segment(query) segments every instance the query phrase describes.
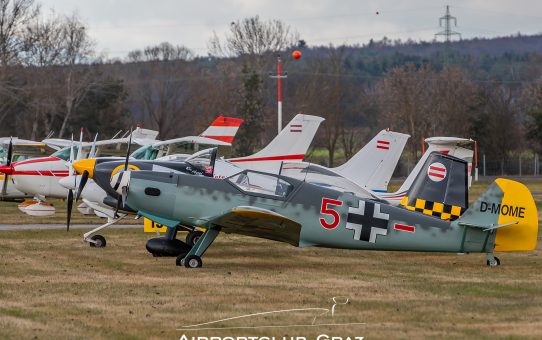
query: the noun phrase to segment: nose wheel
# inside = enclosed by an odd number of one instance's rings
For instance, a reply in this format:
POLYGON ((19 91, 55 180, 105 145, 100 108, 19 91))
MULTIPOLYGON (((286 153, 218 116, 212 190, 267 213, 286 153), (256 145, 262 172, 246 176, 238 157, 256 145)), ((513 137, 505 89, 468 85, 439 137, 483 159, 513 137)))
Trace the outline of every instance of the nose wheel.
POLYGON ((106 246, 106 240, 103 236, 99 235, 94 235, 89 239, 91 240, 89 243, 90 247, 98 248, 102 248, 106 246))

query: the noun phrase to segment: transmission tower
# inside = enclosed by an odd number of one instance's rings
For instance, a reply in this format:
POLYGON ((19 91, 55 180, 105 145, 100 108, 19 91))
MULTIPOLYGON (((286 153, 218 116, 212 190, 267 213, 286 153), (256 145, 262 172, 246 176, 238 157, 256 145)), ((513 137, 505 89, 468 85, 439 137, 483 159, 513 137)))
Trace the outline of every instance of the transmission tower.
POLYGON ((439 25, 440 27, 444 27, 444 30, 435 34, 435 38, 437 38, 437 36, 444 36, 447 43, 451 42, 451 37, 455 35, 459 36, 459 39, 461 39, 461 34, 458 32, 453 31, 451 28, 451 24, 452 20, 454 22, 454 26, 457 26, 457 21, 456 17, 452 16, 451 16, 448 4, 446 7, 446 12, 444 16, 439 18, 439 25), (443 24, 444 21, 444 26, 443 24))

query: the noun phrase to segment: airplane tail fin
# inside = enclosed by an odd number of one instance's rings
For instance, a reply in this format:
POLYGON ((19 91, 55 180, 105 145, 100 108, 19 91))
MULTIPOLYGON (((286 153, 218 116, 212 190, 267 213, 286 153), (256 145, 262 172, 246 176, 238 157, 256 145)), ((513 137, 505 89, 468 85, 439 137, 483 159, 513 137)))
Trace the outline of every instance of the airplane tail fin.
POLYGON ((472 178, 471 173, 472 164, 474 151, 466 148, 464 146, 474 142, 473 140, 453 137, 432 137, 425 140, 429 145, 427 149, 399 189, 395 194, 399 194, 404 193, 409 190, 415 179, 419 174, 429 155, 435 151, 444 154, 456 157, 467 161, 468 171, 467 177, 468 179, 468 186, 470 187, 472 178))
POLYGON ((211 124, 200 136, 226 142, 231 144, 233 141, 238 130, 240 126, 244 121, 242 119, 229 117, 219 116, 211 124))
POLYGON ((316 116, 303 114, 297 114, 279 134, 264 148, 258 152, 250 156, 231 159, 229 161, 240 165, 240 166, 254 170, 274 171, 279 169, 282 162, 286 160, 302 161, 316 133, 319 126, 324 119, 316 116))
POLYGON ((436 152, 432 152, 427 158, 422 168, 406 195, 402 200, 400 204, 408 210, 415 211, 428 215, 435 216, 447 221, 459 218, 468 207, 467 168, 467 162, 461 159, 436 152))
POLYGON ((381 131, 358 152, 349 161, 333 170, 361 186, 377 192, 386 191, 390 180, 406 143, 410 136, 406 134, 390 131, 387 129, 381 131))
POLYGON ((530 251, 536 248, 538 233, 538 216, 537 207, 533 198, 528 188, 521 183, 503 178, 498 178, 491 185, 461 217, 457 221, 459 225, 475 228, 481 228, 486 231, 496 230, 495 245, 494 251, 530 251))

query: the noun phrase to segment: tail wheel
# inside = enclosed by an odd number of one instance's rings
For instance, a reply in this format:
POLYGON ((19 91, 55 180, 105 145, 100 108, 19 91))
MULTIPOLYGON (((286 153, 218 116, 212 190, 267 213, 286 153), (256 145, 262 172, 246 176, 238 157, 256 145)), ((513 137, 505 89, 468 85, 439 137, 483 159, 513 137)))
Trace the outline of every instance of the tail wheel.
POLYGON ((204 233, 198 230, 194 230, 190 232, 189 232, 186 238, 186 243, 190 246, 194 246, 195 244, 203 234, 204 233))
POLYGON ((500 265, 500 259, 498 257, 494 257, 494 260, 490 260, 488 259, 486 263, 487 263, 487 266, 492 267, 496 267, 500 265))
POLYGON ((185 267, 188 268, 198 268, 202 267, 202 261, 200 257, 196 255, 191 255, 187 257, 181 262, 183 262, 185 267))
POLYGON ((103 236, 99 235, 95 235, 91 237, 91 241, 92 240, 96 242, 90 242, 90 247, 101 248, 105 247, 106 245, 106 240, 103 236))

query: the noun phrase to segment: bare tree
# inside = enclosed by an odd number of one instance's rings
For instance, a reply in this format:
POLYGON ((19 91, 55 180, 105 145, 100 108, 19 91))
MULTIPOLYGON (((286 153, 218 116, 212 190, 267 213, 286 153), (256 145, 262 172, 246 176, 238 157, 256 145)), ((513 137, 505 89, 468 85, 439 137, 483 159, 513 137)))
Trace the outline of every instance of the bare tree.
POLYGON ((63 35, 64 41, 63 52, 61 56, 61 63, 65 81, 65 105, 62 124, 59 131, 60 139, 64 134, 69 120, 73 114, 74 110, 80 105, 90 88, 93 79, 91 67, 83 63, 88 62, 91 56, 93 43, 90 39, 83 24, 82 24, 75 14, 70 17, 66 17, 63 26, 63 35))
POLYGON ((175 46, 168 42, 163 42, 159 44, 154 46, 148 46, 142 50, 135 50, 128 53, 128 61, 131 62, 156 61, 168 61, 179 60, 188 61, 194 59, 194 54, 191 50, 184 46, 177 45, 175 46))
POLYGON ((215 32, 208 45, 210 54, 217 57, 234 57, 246 55, 251 56, 260 56, 268 52, 275 52, 282 51, 296 44, 299 39, 299 34, 291 30, 290 26, 279 20, 272 20, 264 21, 260 20, 259 16, 255 16, 239 20, 231 23, 229 31, 225 35, 222 41, 215 32))
POLYGON ((39 14, 39 6, 34 4, 34 0, 0 0, 0 66, 12 65, 18 62, 19 55, 23 43, 22 34, 23 28, 39 14))

